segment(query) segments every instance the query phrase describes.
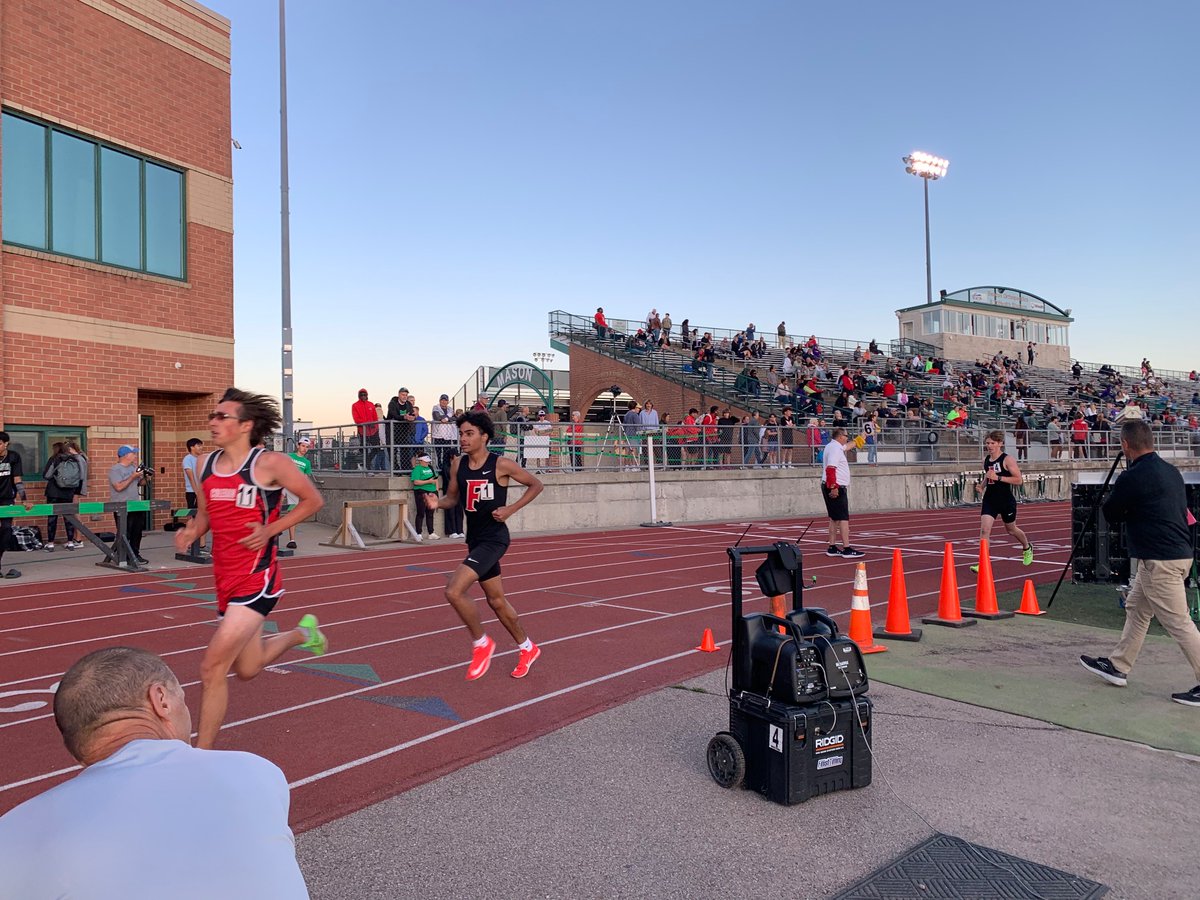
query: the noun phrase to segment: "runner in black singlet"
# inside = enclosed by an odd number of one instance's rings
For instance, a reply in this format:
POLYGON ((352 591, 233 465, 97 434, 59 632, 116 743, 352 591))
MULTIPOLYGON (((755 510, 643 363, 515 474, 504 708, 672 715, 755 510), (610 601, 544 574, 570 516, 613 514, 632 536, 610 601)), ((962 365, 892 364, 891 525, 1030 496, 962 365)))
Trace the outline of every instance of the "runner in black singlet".
POLYGON ((542 482, 511 459, 489 452, 488 445, 494 438, 494 425, 486 413, 473 411, 458 417, 461 454, 453 460, 447 491, 438 503, 438 508, 449 509, 461 504, 465 512, 468 555, 451 576, 444 595, 467 627, 475 644, 466 678, 473 681, 487 672, 496 644, 484 631, 477 609, 468 592, 474 582, 479 582, 490 606, 519 647, 518 664, 511 674, 516 678, 524 677, 541 651, 527 636, 514 609, 505 598, 501 576, 500 560, 511 542, 505 519, 537 497, 543 487, 542 482), (507 505, 507 492, 510 479, 527 488, 520 499, 511 506, 507 505))
MULTIPOLYGON (((1011 486, 1023 484, 1023 477, 1017 463, 1004 452, 1005 434, 1001 431, 991 431, 985 439, 986 457, 983 464, 984 486, 981 514, 981 540, 988 540, 996 518, 1000 518, 1008 534, 1019 541, 1023 551, 1023 565, 1028 566, 1033 563, 1033 550, 1025 533, 1016 526, 1017 502, 1011 486)), ((978 572, 978 565, 972 565, 971 571, 978 572)))

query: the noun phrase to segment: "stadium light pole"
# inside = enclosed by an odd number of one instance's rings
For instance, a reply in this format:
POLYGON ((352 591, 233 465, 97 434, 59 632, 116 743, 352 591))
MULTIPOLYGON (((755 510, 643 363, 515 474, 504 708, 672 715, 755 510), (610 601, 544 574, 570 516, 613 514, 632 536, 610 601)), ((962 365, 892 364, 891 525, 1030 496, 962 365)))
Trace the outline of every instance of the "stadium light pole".
POLYGON ((925 254, 927 289, 927 304, 932 304, 932 298, 929 202, 928 186, 930 181, 944 177, 948 169, 949 161, 921 151, 914 151, 911 155, 901 158, 906 166, 905 172, 922 178, 924 193, 925 254))
POLYGON ((283 421, 284 452, 292 449, 294 434, 293 397, 293 344, 291 306, 288 149, 286 62, 285 0, 279 0, 280 110, 281 232, 281 304, 282 350, 281 369, 282 383, 281 409, 283 421))

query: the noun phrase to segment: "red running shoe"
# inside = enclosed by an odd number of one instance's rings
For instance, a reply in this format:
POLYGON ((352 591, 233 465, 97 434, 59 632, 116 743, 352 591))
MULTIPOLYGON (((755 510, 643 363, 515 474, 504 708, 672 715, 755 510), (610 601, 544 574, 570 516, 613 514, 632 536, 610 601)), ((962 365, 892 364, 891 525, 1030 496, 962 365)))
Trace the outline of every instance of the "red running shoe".
POLYGON ((488 670, 496 645, 493 639, 485 635, 486 642, 483 646, 473 646, 472 659, 466 675, 466 680, 475 680, 483 676, 488 670))
POLYGON ((518 664, 511 674, 512 678, 521 678, 525 676, 534 662, 540 657, 540 649, 535 643, 530 650, 520 650, 518 664))

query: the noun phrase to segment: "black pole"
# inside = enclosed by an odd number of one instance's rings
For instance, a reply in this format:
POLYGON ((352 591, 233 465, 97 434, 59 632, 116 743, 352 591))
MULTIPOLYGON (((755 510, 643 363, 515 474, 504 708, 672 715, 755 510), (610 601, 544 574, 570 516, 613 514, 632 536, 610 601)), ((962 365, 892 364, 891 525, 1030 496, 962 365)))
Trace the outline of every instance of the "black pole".
POLYGON ((1073 559, 1084 536, 1091 528, 1105 493, 1117 467, 1123 457, 1123 451, 1118 451, 1097 497, 1088 516, 1088 520, 1080 531, 1074 542, 1068 559, 1060 575, 1053 592, 1046 604, 1047 610, 1051 607, 1065 577, 1073 562, 1073 559))

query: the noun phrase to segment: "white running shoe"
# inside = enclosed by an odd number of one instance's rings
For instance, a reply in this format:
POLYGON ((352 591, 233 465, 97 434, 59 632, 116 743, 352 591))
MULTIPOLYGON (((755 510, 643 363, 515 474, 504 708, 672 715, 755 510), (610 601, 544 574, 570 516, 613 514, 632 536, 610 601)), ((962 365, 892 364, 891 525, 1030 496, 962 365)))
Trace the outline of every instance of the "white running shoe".
POLYGON ((430 533, 427 537, 431 541, 440 539, 439 535, 435 533, 430 533))

